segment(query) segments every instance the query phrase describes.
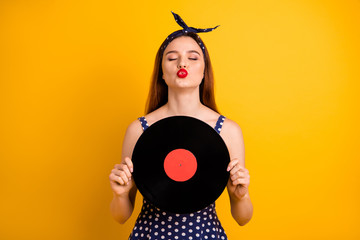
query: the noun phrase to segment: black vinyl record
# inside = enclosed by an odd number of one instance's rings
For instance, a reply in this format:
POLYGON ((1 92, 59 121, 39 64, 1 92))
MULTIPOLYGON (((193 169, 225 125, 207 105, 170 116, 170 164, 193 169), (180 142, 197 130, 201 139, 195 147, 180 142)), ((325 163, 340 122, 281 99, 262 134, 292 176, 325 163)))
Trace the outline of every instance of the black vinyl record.
POLYGON ((229 176, 227 169, 230 159, 229 153, 224 141, 218 133, 210 126, 206 123, 193 117, 181 116, 175 116, 162 119, 156 122, 146 129, 139 138, 134 148, 132 158, 134 167, 133 176, 136 185, 143 197, 162 210, 173 213, 191 213, 203 209, 215 201, 222 193, 227 183, 229 176))

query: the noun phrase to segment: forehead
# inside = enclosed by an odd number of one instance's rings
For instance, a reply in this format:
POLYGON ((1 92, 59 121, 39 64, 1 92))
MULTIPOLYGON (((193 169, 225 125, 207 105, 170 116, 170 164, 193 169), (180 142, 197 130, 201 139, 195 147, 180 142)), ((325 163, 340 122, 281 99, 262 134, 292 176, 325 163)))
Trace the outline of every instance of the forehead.
POLYGON ((202 53, 202 51, 200 47, 196 41, 192 38, 188 36, 183 36, 179 37, 170 42, 168 46, 166 48, 164 52, 165 53, 169 51, 174 51, 174 50, 178 51, 182 51, 197 50, 201 55, 202 53))

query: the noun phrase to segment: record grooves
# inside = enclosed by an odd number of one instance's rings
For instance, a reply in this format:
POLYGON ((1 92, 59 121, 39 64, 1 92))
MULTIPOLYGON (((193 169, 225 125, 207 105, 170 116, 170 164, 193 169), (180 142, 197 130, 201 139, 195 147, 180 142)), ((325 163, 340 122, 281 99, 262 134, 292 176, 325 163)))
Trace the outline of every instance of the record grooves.
POLYGON ((206 207, 215 201, 221 194, 226 186, 230 174, 226 170, 230 160, 229 152, 221 136, 210 126, 206 123, 195 118, 184 116, 176 116, 162 119, 156 122, 146 129, 139 138, 134 148, 132 158, 134 168, 133 175, 136 186, 145 199, 149 201, 162 210, 174 213, 189 213, 198 211, 206 207))

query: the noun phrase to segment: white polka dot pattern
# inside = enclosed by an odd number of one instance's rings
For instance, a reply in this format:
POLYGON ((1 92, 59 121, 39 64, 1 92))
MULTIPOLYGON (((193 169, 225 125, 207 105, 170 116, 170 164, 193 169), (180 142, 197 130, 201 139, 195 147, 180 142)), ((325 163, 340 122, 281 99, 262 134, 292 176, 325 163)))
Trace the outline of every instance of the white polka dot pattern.
POLYGON ((144 199, 142 209, 137 219, 132 232, 129 237, 129 240, 142 239, 188 239, 192 240, 205 239, 227 239, 225 232, 218 219, 215 208, 215 203, 210 204, 208 207, 194 213, 186 214, 175 214, 162 211, 144 199))
POLYGON ((226 118, 222 115, 220 115, 215 126, 215 130, 218 131, 216 132, 220 134, 221 128, 222 130, 223 123, 225 119, 226 118))
MULTIPOLYGON (((225 118, 225 116, 221 115, 220 115, 214 128, 216 131, 216 132, 220 134, 225 118)), ((138 118, 138 119, 141 123, 141 125, 144 132, 149 126, 145 117, 143 116, 141 117, 138 118)))
MULTIPOLYGON (((179 24, 183 29, 175 31, 168 36, 164 42, 161 47, 162 49, 162 51, 164 51, 169 43, 174 39, 180 36, 182 36, 190 32, 198 34, 196 33, 210 32, 219 27, 219 25, 213 28, 207 28, 203 29, 199 28, 189 27, 187 25, 179 15, 173 12, 172 13, 173 15, 177 24, 179 24)), ((201 40, 199 36, 197 36, 198 40, 198 43, 202 50, 205 57, 205 49, 203 41, 201 40)))

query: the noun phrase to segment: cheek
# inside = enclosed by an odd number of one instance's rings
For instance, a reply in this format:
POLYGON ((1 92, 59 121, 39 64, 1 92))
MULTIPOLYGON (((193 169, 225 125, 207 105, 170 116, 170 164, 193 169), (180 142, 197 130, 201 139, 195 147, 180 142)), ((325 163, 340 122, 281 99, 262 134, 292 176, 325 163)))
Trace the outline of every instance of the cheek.
POLYGON ((168 63, 163 63, 162 66, 162 70, 164 74, 170 72, 173 67, 172 64, 168 63))
POLYGON ((170 74, 168 69, 167 68, 163 68, 163 73, 162 77, 163 79, 168 78, 170 74))
POLYGON ((205 65, 203 63, 199 63, 199 64, 195 66, 195 68, 199 74, 203 75, 205 70, 205 65))
POLYGON ((168 70, 166 69, 168 69, 166 65, 164 64, 163 63, 161 67, 162 69, 162 74, 163 74, 162 76, 163 80, 165 75, 166 77, 167 73, 168 70))

